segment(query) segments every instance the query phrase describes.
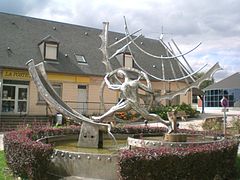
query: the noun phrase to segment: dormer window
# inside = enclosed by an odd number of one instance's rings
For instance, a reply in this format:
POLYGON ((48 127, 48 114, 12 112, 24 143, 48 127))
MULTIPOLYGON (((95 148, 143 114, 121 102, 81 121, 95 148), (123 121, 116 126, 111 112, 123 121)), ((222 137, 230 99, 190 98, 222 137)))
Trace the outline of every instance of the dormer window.
POLYGON ((121 53, 117 55, 116 58, 117 58, 119 62, 122 67, 126 67, 133 68, 133 62, 132 55, 128 53, 121 53))
POLYGON ((132 55, 130 54, 126 54, 125 52, 124 57, 124 67, 134 68, 133 67, 133 62, 132 55))
POLYGON ((58 45, 58 44, 49 43, 45 43, 45 59, 57 60, 58 45))
POLYGON ((49 35, 46 37, 38 44, 43 58, 45 60, 56 60, 58 59, 58 55, 59 41, 52 37, 52 36, 49 35))

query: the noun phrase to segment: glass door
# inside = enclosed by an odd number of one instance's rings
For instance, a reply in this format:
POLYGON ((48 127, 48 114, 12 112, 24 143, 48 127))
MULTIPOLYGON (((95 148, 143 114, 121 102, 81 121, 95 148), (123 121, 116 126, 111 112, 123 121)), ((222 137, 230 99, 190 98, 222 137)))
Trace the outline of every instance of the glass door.
POLYGON ((27 111, 27 99, 28 89, 25 87, 17 87, 18 94, 17 105, 17 112, 22 113, 26 113, 27 111))
POLYGON ((28 86, 22 85, 3 85, 2 100, 2 112, 5 113, 11 114, 22 113, 24 114, 27 113, 28 105, 28 86))
POLYGON ((15 108, 15 101, 16 87, 11 85, 5 85, 3 86, 2 99, 2 112, 4 112, 13 113, 15 108))

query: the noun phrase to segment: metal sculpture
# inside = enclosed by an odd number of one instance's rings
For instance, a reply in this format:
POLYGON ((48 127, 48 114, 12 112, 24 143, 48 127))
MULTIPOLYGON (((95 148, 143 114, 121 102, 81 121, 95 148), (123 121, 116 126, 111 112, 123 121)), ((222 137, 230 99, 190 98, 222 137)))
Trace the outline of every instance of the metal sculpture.
POLYGON ((175 125, 170 123, 169 121, 166 121, 162 119, 159 115, 151 113, 148 112, 145 108, 141 107, 140 103, 140 99, 138 95, 138 90, 141 89, 146 92, 152 94, 153 94, 152 86, 150 81, 147 75, 143 72, 136 69, 130 68, 119 68, 106 75, 104 79, 109 89, 116 90, 120 90, 122 94, 122 97, 118 103, 101 116, 93 116, 92 118, 100 122, 105 118, 108 116, 112 116, 114 113, 124 111, 128 111, 132 109, 134 110, 147 120, 153 120, 158 121, 165 125, 169 127, 169 134, 174 129, 175 125), (125 80, 120 84, 112 84, 110 78, 114 76, 115 74, 117 78, 122 78, 125 80), (130 79, 128 73, 127 75, 127 71, 133 72, 137 72, 138 73, 138 77, 134 80, 130 79), (147 85, 144 84, 139 81, 143 78, 147 81, 147 85))
MULTIPOLYGON (((143 71, 147 74, 155 79, 162 81, 169 82, 173 81, 177 81, 188 78, 189 77, 194 81, 193 75, 197 73, 203 69, 206 65, 205 65, 196 71, 191 73, 190 73, 184 65, 176 58, 181 57, 185 58, 183 56, 193 51, 198 48, 201 44, 201 42, 195 47, 187 52, 185 53, 181 53, 181 52, 174 41, 174 44, 178 49, 180 53, 181 54, 175 55, 175 53, 162 41, 164 40, 160 40, 161 45, 166 49, 168 55, 170 56, 156 55, 152 54, 146 51, 142 48, 136 43, 135 44, 135 39, 132 38, 129 32, 126 19, 124 16, 125 28, 125 33, 126 37, 129 37, 129 41, 138 49, 143 53, 151 57, 158 59, 160 59, 162 64, 162 73, 163 71, 162 77, 158 77, 153 75, 149 72, 142 68, 138 62, 133 56, 134 63, 143 71), (171 68, 174 79, 166 79, 165 73, 165 70, 163 62, 165 60, 169 60, 171 59, 175 59, 180 69, 183 69, 187 74, 188 75, 182 74, 182 77, 175 77, 175 73, 173 68, 171 68)), ((134 54, 133 53, 129 43, 128 48, 130 54, 134 54)))
POLYGON ((65 103, 62 100, 55 91, 48 80, 47 77, 43 63, 40 63, 36 65, 35 66, 33 58, 26 63, 28 67, 29 72, 39 92, 47 103, 53 107, 59 112, 61 113, 78 123, 82 123, 78 142, 78 146, 85 147, 95 147, 99 148, 102 147, 103 143, 103 132, 108 132, 113 139, 115 139, 113 135, 110 133, 111 127, 109 124, 100 123, 97 123, 74 110, 69 106, 65 103))
POLYGON ((176 58, 181 56, 186 61, 184 55, 196 49, 201 43, 200 43, 194 48, 186 53, 181 53, 180 49, 177 47, 176 43, 172 40, 174 44, 178 50, 180 54, 176 56, 173 51, 165 45, 165 43, 161 40, 160 40, 162 44, 171 55, 167 57, 154 55, 147 52, 137 45, 135 41, 140 35, 134 38, 130 37, 140 31, 140 30, 130 34, 127 27, 126 19, 124 17, 125 25, 125 37, 116 42, 108 47, 108 33, 109 23, 103 23, 104 27, 100 37, 102 41, 102 44, 100 48, 103 54, 103 62, 105 66, 106 70, 106 75, 102 83, 100 91, 100 99, 102 107, 106 110, 104 104, 104 100, 103 93, 106 84, 109 89, 115 90, 119 90, 122 92, 123 98, 114 106, 107 111, 101 116, 96 116, 92 117, 95 121, 100 122, 105 118, 112 115, 116 112, 121 111, 127 111, 130 109, 132 109, 139 113, 141 116, 147 120, 156 120, 160 122, 168 127, 168 132, 176 132, 176 121, 169 116, 169 121, 164 120, 157 115, 158 114, 149 113, 147 109, 140 107, 139 99, 142 98, 145 102, 150 100, 150 106, 153 98, 157 101, 164 99, 171 99, 178 95, 182 94, 186 94, 188 90, 195 87, 199 88, 199 86, 205 79, 210 79, 217 70, 221 69, 217 62, 202 78, 196 80, 193 76, 198 72, 203 69, 206 65, 194 72, 189 72, 193 70, 188 63, 186 64, 190 67, 190 71, 185 68, 181 62, 176 58), (155 76, 150 73, 145 71, 138 63, 134 56, 130 47, 130 43, 134 45, 142 52, 154 58, 161 59, 162 63, 162 71, 163 77, 161 78, 155 76), (186 87, 174 92, 163 95, 154 92, 151 87, 148 75, 158 80, 166 82, 178 81, 184 79, 191 78, 193 83, 187 85, 186 87), (111 66, 110 61, 117 54, 124 51, 127 47, 135 63, 142 71, 140 71, 134 68, 122 68, 114 70, 111 66), (163 63, 163 60, 167 60, 169 59, 175 59, 177 64, 181 70, 182 74, 182 77, 177 77, 172 64, 171 63, 171 68, 174 79, 166 79, 164 74, 165 70, 163 63), (116 50, 116 51, 109 59, 108 49, 119 43, 124 40, 128 41, 124 46, 116 50), (126 71, 134 72, 138 72, 138 78, 131 80, 128 75, 126 71), (147 82, 147 86, 142 86, 141 81, 140 83, 141 76, 144 77, 147 82), (138 87, 143 89, 148 93, 145 95, 139 94, 138 87), (119 81, 120 73, 124 78, 124 82, 119 81))
MULTIPOLYGON (((103 94, 105 86, 107 85, 109 89, 122 91, 122 97, 118 103, 109 110, 105 112, 102 116, 94 117, 90 119, 86 117, 74 110, 61 100, 61 99, 54 90, 47 78, 43 63, 35 65, 32 59, 26 63, 30 74, 40 93, 47 103, 66 116, 73 120, 82 124, 78 142, 78 146, 85 147, 102 147, 103 143, 103 132, 106 132, 115 139, 110 131, 111 127, 109 124, 101 123, 104 118, 113 114, 118 111, 127 111, 130 109, 134 110, 147 120, 156 120, 168 127, 168 132, 176 132, 176 120, 169 115, 169 121, 164 120, 159 116, 157 114, 149 113, 148 110, 151 106, 153 98, 160 101, 162 99, 171 99, 177 95, 186 93, 190 89, 194 87, 199 87, 199 86, 203 80, 211 78, 212 74, 221 67, 217 64, 209 70, 202 78, 196 80, 192 77, 197 71, 190 73, 178 60, 177 63, 182 71, 182 77, 176 77, 173 66, 171 66, 172 72, 174 76, 174 79, 166 79, 164 72, 162 78, 156 78, 156 79, 168 82, 172 81, 176 81, 190 77, 194 82, 186 87, 170 94, 160 95, 154 92, 150 81, 148 75, 154 77, 139 66, 136 59, 132 56, 136 64, 143 71, 133 68, 120 68, 115 70, 111 67, 110 60, 126 48, 132 53, 130 46, 132 43, 143 52, 148 55, 153 56, 137 46, 135 42, 134 42, 140 35, 133 38, 131 36, 139 32, 140 30, 130 34, 127 28, 126 19, 125 22, 125 26, 126 36, 109 46, 108 45, 108 33, 109 23, 105 22, 102 24, 104 25, 102 33, 100 35, 102 42, 100 49, 103 55, 103 60, 106 70, 106 75, 100 89, 100 101, 103 108, 104 106, 104 99, 103 94), (124 41, 127 41, 125 45, 118 49, 109 58, 108 49, 124 41), (148 108, 143 108, 140 104, 140 97, 145 101, 150 102, 148 108), (147 94, 141 94, 137 91, 140 89, 144 90, 147 94), (142 83, 142 79, 146 81, 146 85, 142 83), (135 72, 135 78, 130 78, 135 72), (183 71, 188 73, 184 75, 183 71), (123 77, 124 81, 120 81, 123 77)), ((173 50, 168 50, 173 54, 169 57, 162 57, 164 56, 155 57, 162 60, 175 59, 180 56, 184 56, 186 53, 175 56, 173 50)), ((163 63, 162 65, 162 71, 165 71, 163 63)), ((164 43, 162 43, 165 48, 166 47, 164 43)))

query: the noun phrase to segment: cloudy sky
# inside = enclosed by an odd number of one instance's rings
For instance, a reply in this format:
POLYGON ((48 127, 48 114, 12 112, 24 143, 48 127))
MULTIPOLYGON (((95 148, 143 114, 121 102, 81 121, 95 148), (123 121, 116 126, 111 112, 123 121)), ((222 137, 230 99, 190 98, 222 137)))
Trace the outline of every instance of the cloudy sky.
POLYGON ((131 32, 136 30, 142 28, 142 34, 147 37, 158 39, 163 31, 164 35, 164 42, 171 42, 172 38, 178 45, 182 52, 188 51, 200 42, 203 44, 194 51, 185 56, 189 63, 195 70, 208 62, 209 67, 218 61, 224 70, 216 73, 214 77, 216 82, 236 72, 240 72, 240 11, 239 13, 240 4, 240 0, 203 0, 199 1, 193 0, 106 0, 41 0, 0 0, 0 11, 15 14, 69 23, 98 28, 102 28, 102 21, 110 21, 110 30, 124 33, 124 26, 123 15, 127 18, 129 28, 131 32))

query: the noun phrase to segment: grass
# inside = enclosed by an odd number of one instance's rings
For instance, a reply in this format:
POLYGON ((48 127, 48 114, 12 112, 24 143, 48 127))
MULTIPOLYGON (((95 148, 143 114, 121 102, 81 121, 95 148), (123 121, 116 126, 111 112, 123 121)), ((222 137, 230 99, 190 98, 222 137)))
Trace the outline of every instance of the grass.
POLYGON ((10 174, 7 168, 7 167, 4 155, 4 151, 0 151, 0 180, 14 180, 13 176, 10 174))
POLYGON ((238 155, 236 160, 237 174, 238 179, 240 179, 240 155, 238 155))

